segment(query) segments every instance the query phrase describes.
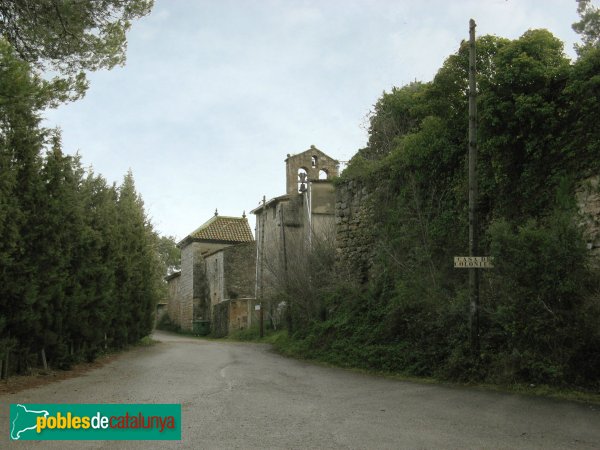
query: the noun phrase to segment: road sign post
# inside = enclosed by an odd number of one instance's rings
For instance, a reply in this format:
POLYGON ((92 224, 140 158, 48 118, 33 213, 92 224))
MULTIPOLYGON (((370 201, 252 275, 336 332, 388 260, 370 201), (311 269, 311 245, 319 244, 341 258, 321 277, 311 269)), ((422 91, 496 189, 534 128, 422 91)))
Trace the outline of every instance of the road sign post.
POLYGON ((264 335, 264 315, 263 311, 262 304, 257 304, 259 305, 255 305, 255 310, 259 310, 259 330, 261 339, 264 335))
POLYGON ((454 268, 465 268, 469 269, 473 268, 480 269, 486 269, 493 268, 493 257, 487 256, 483 257, 467 256, 454 256, 454 268))
MULTIPOLYGON (((469 193, 469 256, 474 258, 478 251, 477 219, 476 208, 477 196, 478 192, 476 167, 477 163, 477 125, 476 58, 475 31, 476 26, 475 22, 472 18, 469 23, 469 32, 470 36, 469 45, 469 123, 468 150, 468 171, 469 193)), ((470 313, 470 341, 472 354, 479 356, 479 274, 477 268, 471 267, 469 271, 470 313)))

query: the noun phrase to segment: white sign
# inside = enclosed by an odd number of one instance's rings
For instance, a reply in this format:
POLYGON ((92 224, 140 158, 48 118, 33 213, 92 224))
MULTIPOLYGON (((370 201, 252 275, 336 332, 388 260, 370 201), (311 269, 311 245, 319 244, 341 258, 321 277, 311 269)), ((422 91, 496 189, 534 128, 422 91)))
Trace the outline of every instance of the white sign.
POLYGON ((481 268, 485 269, 489 268, 493 268, 493 257, 488 256, 486 257, 454 256, 454 268, 481 268))
POLYGON ((256 304, 258 305, 255 305, 255 311, 259 311, 261 309, 261 305, 260 304, 256 304))

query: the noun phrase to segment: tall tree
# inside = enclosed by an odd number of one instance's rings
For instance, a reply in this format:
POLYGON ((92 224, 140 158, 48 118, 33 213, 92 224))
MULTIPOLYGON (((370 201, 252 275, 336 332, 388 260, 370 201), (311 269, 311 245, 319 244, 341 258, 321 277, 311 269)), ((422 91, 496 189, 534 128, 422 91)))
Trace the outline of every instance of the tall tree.
POLYGON ((582 36, 582 44, 576 44, 575 49, 581 54, 592 48, 600 46, 600 9, 596 6, 592 5, 592 0, 577 0, 578 6, 577 11, 580 17, 580 20, 572 25, 573 30, 582 36))
POLYGON ((554 197, 554 188, 564 174, 565 155, 560 145, 560 139, 567 126, 564 120, 566 112, 566 99, 562 93, 567 84, 571 68, 569 59, 564 54, 562 42, 546 30, 529 30, 519 38, 503 46, 493 57, 495 70, 480 97, 480 119, 481 162, 480 167, 485 179, 481 192, 482 202, 495 202, 496 213, 511 218, 523 217, 540 211, 552 204, 554 197), (513 197, 516 189, 520 194, 518 198, 513 197))
POLYGON ((590 175, 600 167, 600 129, 597 122, 600 115, 600 58, 600 48, 592 48, 582 54, 573 65, 567 86, 564 93, 568 102, 567 115, 564 119, 568 126, 562 140, 562 145, 565 149, 573 172, 590 175))
POLYGON ((176 240, 174 236, 160 236, 157 243, 158 247, 157 248, 161 262, 163 266, 163 271, 166 276, 176 270, 179 270, 181 265, 181 251, 176 244, 176 240))
POLYGON ((77 322, 73 327, 75 336, 86 344, 86 358, 91 359, 109 343, 104 339, 111 334, 110 329, 113 313, 113 305, 117 292, 115 279, 118 253, 117 204, 118 194, 115 186, 109 186, 104 178, 95 174, 90 170, 81 185, 81 194, 86 216, 81 245, 74 256, 73 269, 81 283, 83 301, 77 315, 77 322))
POLYGON ((84 71, 111 68, 125 63, 126 35, 132 20, 147 15, 153 6, 153 0, 105 0, 101 1, 89 0, 0 0, 0 35, 10 43, 21 58, 43 70, 50 69, 59 72, 64 77, 63 81, 74 96, 82 95, 86 86, 84 71))
POLYGON ((154 308, 159 295, 163 274, 159 263, 157 238, 146 218, 141 199, 136 192, 131 173, 127 177, 121 189, 107 186, 105 180, 89 171, 87 178, 78 158, 62 154, 59 132, 40 128, 40 112, 55 100, 53 84, 40 78, 4 39, 0 39, 0 234, 0 359, 10 352, 18 357, 11 365, 11 371, 24 369, 33 364, 42 349, 51 365, 65 368, 83 355, 91 359, 107 345, 121 347, 135 341, 151 331, 154 308))
MULTIPOLYGON (((590 270, 584 241, 577 226, 572 179, 581 180, 598 172, 600 147, 597 120, 600 95, 600 48, 587 48, 573 65, 564 54, 562 43, 546 30, 530 30, 514 41, 487 36, 477 39, 480 133, 479 182, 480 190, 481 252, 498 258, 494 270, 485 272, 481 290, 481 358, 474 363, 468 350, 466 272, 452 268, 453 256, 461 254, 467 246, 465 153, 467 149, 467 59, 464 45, 444 63, 432 82, 423 85, 419 93, 411 85, 383 95, 373 120, 367 156, 353 159, 341 178, 367 186, 372 192, 367 207, 374 205, 368 234, 374 239, 370 277, 364 290, 349 295, 346 286, 340 287, 331 320, 297 332, 311 337, 305 341, 310 353, 327 354, 339 361, 380 368, 461 378, 466 377, 561 384, 572 383, 597 388, 600 334, 597 291, 599 271, 590 270)), ((360 231, 353 235, 360 243, 360 231)))
POLYGON ((44 142, 45 134, 39 127, 39 114, 46 102, 43 82, 31 73, 28 64, 20 60, 6 41, 0 39, 0 163, 3 167, 0 172, 1 206, 0 219, 3 235, 0 245, 0 261, 3 265, 0 269, 0 314, 4 315, 7 326, 7 334, 17 339, 22 347, 28 348, 33 345, 39 330, 39 309, 36 302, 38 289, 34 259, 35 250, 33 240, 38 200, 42 186, 39 177, 41 162, 39 155, 44 142))
POLYGON ((157 248, 156 235, 145 215, 142 198, 137 194, 132 173, 129 171, 119 189, 119 197, 117 205, 118 219, 118 239, 119 245, 116 272, 117 301, 114 307, 115 340, 123 345, 134 342, 150 332, 152 327, 155 307, 159 299, 160 293, 159 288, 162 275, 157 248))

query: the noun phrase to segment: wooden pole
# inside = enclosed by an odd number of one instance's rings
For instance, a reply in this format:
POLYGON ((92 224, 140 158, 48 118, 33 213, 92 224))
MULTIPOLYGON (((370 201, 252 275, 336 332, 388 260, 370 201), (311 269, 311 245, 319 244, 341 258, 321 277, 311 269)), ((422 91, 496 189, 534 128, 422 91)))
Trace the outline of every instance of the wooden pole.
MULTIPOLYGON (((286 239, 284 219, 283 208, 283 204, 280 209, 280 219, 281 233, 282 249, 282 253, 284 272, 284 282, 286 291, 289 291, 288 263, 287 258, 287 254, 286 239)), ((293 324, 291 306, 292 308, 290 296, 286 296, 287 304, 286 310, 287 312, 287 318, 288 332, 291 333, 292 331, 293 324)))
POLYGON ((260 309, 259 313, 260 335, 261 339, 264 335, 264 306, 263 279, 264 257, 264 239, 265 235, 266 211, 266 196, 263 195, 263 205, 261 217, 262 218, 261 231, 260 254, 260 279, 259 283, 260 289, 260 309))
MULTIPOLYGON (((475 21, 471 18, 469 28, 470 32, 469 49, 469 146, 468 151, 469 155, 468 159, 469 163, 468 171, 469 185, 469 256, 477 256, 478 250, 477 215, 476 205, 478 192, 476 167, 477 163, 477 103, 476 68, 475 21)), ((470 341, 472 353, 477 356, 479 355, 479 273, 477 268, 469 268, 469 275, 470 305, 470 341)))
POLYGON ((260 336, 261 338, 264 337, 264 314, 262 305, 260 305, 259 315, 260 329, 260 336))
POLYGON ((44 370, 48 370, 48 366, 46 357, 45 350, 46 349, 42 348, 41 353, 41 357, 44 370))
POLYGON ((8 379, 9 369, 9 357, 10 351, 8 350, 7 349, 2 367, 2 379, 6 380, 8 379))

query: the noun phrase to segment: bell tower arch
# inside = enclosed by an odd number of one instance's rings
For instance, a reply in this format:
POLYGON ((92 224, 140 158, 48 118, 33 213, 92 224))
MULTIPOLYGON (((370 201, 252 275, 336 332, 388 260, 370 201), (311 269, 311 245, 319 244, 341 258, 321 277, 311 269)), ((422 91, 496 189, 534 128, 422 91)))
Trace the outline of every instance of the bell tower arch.
POLYGON ((306 189, 309 181, 328 179, 338 176, 339 166, 339 162, 330 157, 317 148, 313 144, 309 149, 301 153, 294 155, 288 154, 286 160, 286 194, 290 195, 303 193, 306 189))

